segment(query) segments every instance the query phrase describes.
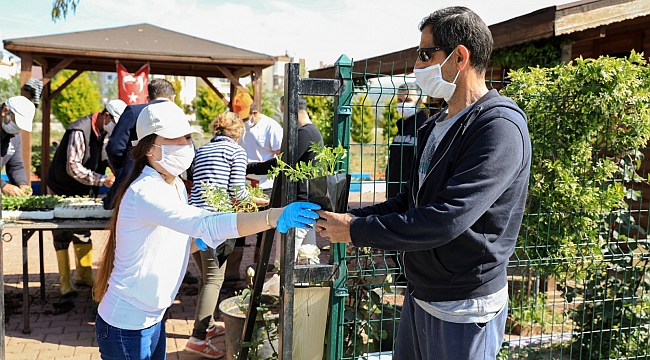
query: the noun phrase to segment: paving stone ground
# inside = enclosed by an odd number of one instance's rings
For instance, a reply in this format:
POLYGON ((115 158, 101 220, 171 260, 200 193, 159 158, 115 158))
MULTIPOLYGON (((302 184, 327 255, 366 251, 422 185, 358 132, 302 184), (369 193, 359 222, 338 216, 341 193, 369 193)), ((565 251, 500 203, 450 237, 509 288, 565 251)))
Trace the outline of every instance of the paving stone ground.
MULTIPOLYGON (((67 313, 56 314, 53 304, 59 301, 59 282, 56 257, 50 232, 44 232, 44 255, 46 294, 46 302, 42 303, 40 297, 38 236, 34 235, 28 243, 28 254, 31 334, 22 334, 22 291, 22 252, 19 229, 7 229, 3 232, 12 234, 13 240, 3 243, 3 267, 5 286, 5 308, 7 315, 5 327, 6 360, 60 360, 96 360, 100 359, 94 332, 94 317, 91 313, 91 294, 89 288, 79 288, 79 296, 74 299, 75 307, 67 313)), ((168 359, 202 359, 202 357, 184 352, 184 348, 192 330, 197 296, 188 294, 197 291, 197 287, 183 284, 172 306, 168 310, 166 318, 167 346, 168 359)), ((97 261, 105 243, 107 231, 93 231, 92 235, 95 271, 97 266, 97 261)), ((383 200, 383 194, 366 193, 361 196, 357 193, 350 196, 350 206, 357 206, 383 200)), ((247 237, 240 273, 244 278, 244 265, 253 263, 255 237, 247 237)), ((231 296, 234 289, 243 288, 246 284, 242 281, 226 283, 224 287, 228 287, 229 291, 222 294, 222 298, 231 296)), ((189 270, 196 275, 201 274, 194 261, 190 259, 189 270)), ((224 337, 216 337, 216 346, 225 351, 224 337)), ((327 240, 318 237, 318 246, 322 247, 329 244, 327 240)), ((70 247, 71 266, 74 270, 74 253, 70 247)), ((328 254, 325 250, 321 255, 322 261, 326 262, 328 254)), ((218 318, 219 324, 223 325, 222 319, 218 318)))

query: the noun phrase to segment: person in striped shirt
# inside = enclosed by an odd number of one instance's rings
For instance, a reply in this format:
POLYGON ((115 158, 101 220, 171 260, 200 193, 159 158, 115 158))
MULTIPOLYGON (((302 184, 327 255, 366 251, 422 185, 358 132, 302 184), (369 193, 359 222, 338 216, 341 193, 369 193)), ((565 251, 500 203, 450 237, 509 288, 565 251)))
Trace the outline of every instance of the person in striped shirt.
MULTIPOLYGON (((205 191, 201 183, 219 186, 225 188, 232 199, 242 199, 249 195, 245 187, 246 181, 247 153, 237 142, 244 131, 244 124, 239 115, 233 112, 226 112, 221 114, 213 121, 211 125, 214 136, 209 143, 198 149, 195 159, 192 188, 189 203, 195 206, 209 210, 214 211, 212 207, 208 205, 203 197, 205 191)), ((219 358, 223 352, 210 342, 210 338, 221 335, 226 331, 223 327, 215 325, 213 316, 223 281, 226 267, 225 260, 232 252, 236 243, 240 239, 228 239, 217 250, 217 259, 208 251, 198 251, 193 254, 197 263, 201 268, 203 285, 197 303, 193 332, 186 346, 186 351, 199 354, 209 358, 219 358)))

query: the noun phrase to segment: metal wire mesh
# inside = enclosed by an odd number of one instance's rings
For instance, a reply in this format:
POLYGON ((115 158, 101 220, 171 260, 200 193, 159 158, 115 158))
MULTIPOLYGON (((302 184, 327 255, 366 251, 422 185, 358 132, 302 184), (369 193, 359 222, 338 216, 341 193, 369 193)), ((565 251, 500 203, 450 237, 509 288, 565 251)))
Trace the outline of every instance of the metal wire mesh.
MULTIPOLYGON (((584 212, 539 207, 539 203, 529 203, 516 249, 508 265, 509 311, 500 359, 636 359, 648 357, 650 342, 650 303, 648 297, 650 282, 647 272, 649 246, 646 237, 650 222, 648 211, 650 173, 645 162, 650 148, 637 153, 617 155, 620 161, 629 161, 635 164, 641 180, 632 181, 622 173, 609 181, 623 183, 628 193, 627 208, 622 207, 601 216, 596 236, 585 227, 584 212), (560 254, 550 251, 556 236, 570 232, 580 234, 584 225, 584 237, 575 241, 576 248, 560 254), (599 249, 598 245, 604 241, 607 245, 599 249)), ((342 359, 390 359, 378 355, 391 353, 398 328, 403 288, 402 269, 398 252, 348 246, 345 257, 347 268, 344 322, 331 321, 330 326, 343 330, 342 359)), ((398 64, 372 64, 378 70, 369 74, 367 62, 363 71, 352 71, 351 78, 354 85, 351 98, 338 104, 351 106, 349 161, 348 172, 353 175, 349 204, 351 208, 374 204, 386 200, 386 188, 392 184, 387 179, 389 152, 404 148, 391 148, 390 122, 395 120, 396 99, 400 85, 405 84, 411 90, 414 77, 404 75, 405 69, 398 64)), ((564 155, 560 143, 555 140, 562 124, 555 128, 541 129, 530 137, 544 138, 544 143, 556 144, 547 148, 533 147, 534 157, 551 160, 564 155)), ((501 89, 509 83, 502 70, 489 69, 485 75, 488 88, 501 89)), ((593 159, 612 155, 609 142, 595 145, 589 150, 593 159)), ((440 110, 440 103, 421 104, 428 117, 440 110)), ((583 189, 599 188, 586 177, 580 183, 583 189)), ((589 169, 575 168, 574 175, 580 178, 589 169)), ((539 97, 539 101, 551 104, 558 99, 539 97)), ((539 116, 556 116, 549 105, 548 113, 535 114, 539 116)), ((598 114, 593 114, 605 122, 613 120, 598 114)), ((536 186, 535 179, 531 178, 530 187, 536 186)), ((537 196, 557 196, 550 193, 537 196)), ((552 182, 560 179, 545 179, 552 182)))

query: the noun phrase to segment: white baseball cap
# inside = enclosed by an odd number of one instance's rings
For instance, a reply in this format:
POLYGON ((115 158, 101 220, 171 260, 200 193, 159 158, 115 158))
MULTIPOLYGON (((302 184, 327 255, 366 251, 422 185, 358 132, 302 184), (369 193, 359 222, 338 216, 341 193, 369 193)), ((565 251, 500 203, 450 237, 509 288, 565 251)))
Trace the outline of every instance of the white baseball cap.
POLYGON ((172 139, 184 136, 193 133, 198 134, 203 137, 201 132, 191 127, 182 109, 174 103, 170 101, 164 101, 162 102, 150 104, 141 111, 138 117, 136 125, 137 140, 131 142, 135 146, 139 140, 151 134, 155 134, 168 139, 172 139))
POLYGON ((28 132, 32 132, 32 124, 35 113, 35 106, 30 100, 23 96, 16 96, 8 99, 5 104, 8 108, 14 115, 16 124, 20 129, 28 132))
POLYGON ((115 123, 117 123, 126 106, 127 106, 125 102, 121 100, 117 99, 118 100, 112 100, 107 103, 105 108, 113 118, 115 121, 115 123))

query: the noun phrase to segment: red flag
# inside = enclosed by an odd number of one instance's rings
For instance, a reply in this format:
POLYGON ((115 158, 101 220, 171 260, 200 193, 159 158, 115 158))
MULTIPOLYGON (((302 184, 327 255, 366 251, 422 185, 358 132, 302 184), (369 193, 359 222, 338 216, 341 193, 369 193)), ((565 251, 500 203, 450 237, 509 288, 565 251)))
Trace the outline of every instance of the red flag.
POLYGON ((117 61, 118 87, 118 98, 123 101, 128 105, 133 104, 143 104, 148 102, 148 85, 149 65, 147 64, 143 65, 133 76, 117 61))

